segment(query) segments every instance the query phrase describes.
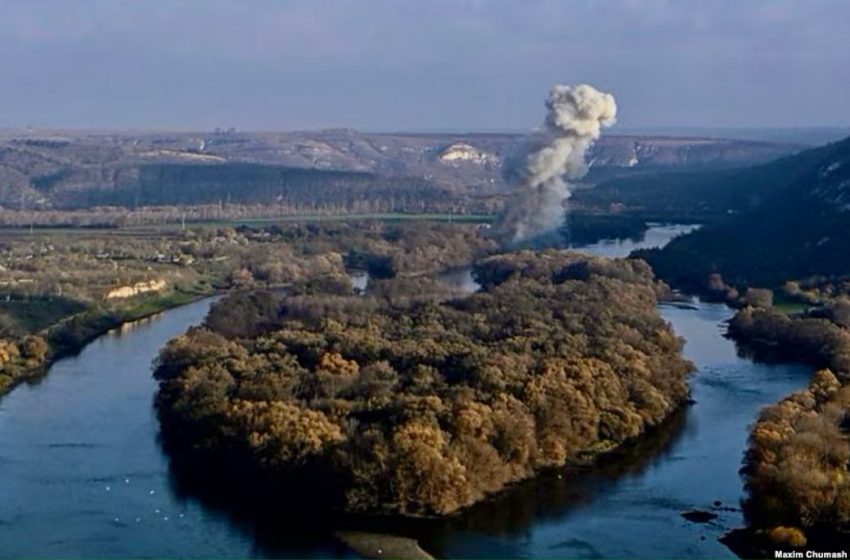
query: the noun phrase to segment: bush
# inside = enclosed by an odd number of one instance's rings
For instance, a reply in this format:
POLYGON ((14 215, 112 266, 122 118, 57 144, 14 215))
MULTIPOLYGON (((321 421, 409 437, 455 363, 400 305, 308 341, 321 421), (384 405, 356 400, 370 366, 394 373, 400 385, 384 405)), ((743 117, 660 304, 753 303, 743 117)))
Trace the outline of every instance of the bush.
POLYGON ((769 531, 769 537, 772 543, 777 546, 786 546, 794 548, 801 548, 807 545, 807 540, 804 532, 795 527, 776 526, 769 531))

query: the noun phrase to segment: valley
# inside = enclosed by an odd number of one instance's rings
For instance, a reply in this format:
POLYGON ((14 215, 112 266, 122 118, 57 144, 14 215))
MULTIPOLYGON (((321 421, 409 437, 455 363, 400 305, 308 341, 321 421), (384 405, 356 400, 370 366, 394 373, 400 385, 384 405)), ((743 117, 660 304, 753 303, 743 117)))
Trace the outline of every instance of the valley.
POLYGON ((545 0, 200 1, 4 0, 0 28, 0 530, 0 559, 369 558, 376 560, 848 558, 850 545, 850 54, 846 40, 850 1, 545 0))
MULTIPOLYGON (((318 557, 348 554, 331 533, 342 529, 381 532, 414 537, 427 552, 438 557, 466 556, 473 551, 492 557, 586 557, 590 555, 653 557, 661 551, 671 556, 705 555, 722 558, 732 554, 715 540, 725 531, 742 523, 737 505, 742 489, 736 473, 746 441, 746 428, 758 408, 806 384, 810 370, 806 367, 758 364, 737 356, 732 342, 722 337, 721 323, 731 315, 723 305, 694 302, 685 306, 661 306, 661 314, 686 341, 685 356, 699 368, 690 381, 694 403, 637 442, 602 458, 597 464, 548 470, 537 478, 512 487, 487 501, 447 519, 397 520, 340 515, 318 525, 302 508, 239 500, 213 476, 207 483, 198 470, 158 444, 159 427, 150 403, 157 386, 147 366, 166 341, 201 321, 215 299, 206 299, 130 325, 93 342, 77 356, 58 361, 41 383, 21 386, 0 403, 0 447, 12 461, 3 471, 18 483, 5 487, 0 516, 10 521, 0 527, 6 555, 67 556, 72 547, 80 556, 121 556, 131 541, 135 553, 172 556, 201 554, 222 557, 318 557), (692 508, 716 511, 720 521, 708 526, 688 523, 679 514, 692 508), (70 515, 78 521, 57 527, 51 520, 70 515), (44 408, 56 412, 49 420, 35 413, 44 408), (611 537, 610 527, 618 527, 616 539, 611 537), (92 428, 110 417, 108 426, 92 428)), ((655 240, 671 230, 661 228, 650 235, 655 240)))
MULTIPOLYGON (((644 168, 613 159, 615 165, 592 169, 585 183, 579 185, 557 238, 545 242, 571 249, 620 259, 631 268, 644 259, 673 288, 702 296, 681 307, 660 306, 661 315, 686 337, 685 353, 698 368, 689 385, 697 404, 683 407, 684 394, 639 397, 635 403, 665 402, 660 408, 635 411, 645 425, 606 417, 629 409, 625 402, 611 408, 588 413, 596 419, 590 431, 574 421, 546 420, 544 410, 512 411, 513 423, 527 413, 539 441, 526 447, 539 449, 522 460, 510 459, 498 430, 484 437, 461 434, 457 407, 476 394, 470 407, 494 408, 491 391, 505 383, 494 371, 508 371, 501 365, 534 355, 532 347, 550 347, 556 340, 535 342, 515 356, 503 355, 491 364, 494 349, 505 344, 491 341, 473 352, 482 328, 471 321, 463 342, 458 336, 464 302, 491 297, 486 292, 514 276, 519 285, 474 312, 470 321, 490 307, 518 311, 530 303, 529 294, 563 290, 565 279, 585 289, 625 274, 602 261, 571 261, 559 252, 505 253, 488 230, 500 216, 506 193, 497 182, 480 192, 488 192, 486 205, 457 185, 424 183, 392 201, 433 199, 438 206, 378 207, 359 214, 361 205, 335 205, 340 196, 353 201, 359 190, 387 201, 375 182, 385 180, 372 171, 293 172, 269 164, 237 164, 217 171, 222 162, 156 163, 163 166, 142 183, 87 192, 76 204, 55 199, 39 208, 7 210, 2 262, 5 302, 0 302, 0 388, 15 395, 51 383, 44 375, 101 342, 116 327, 190 303, 186 309, 207 309, 210 295, 225 294, 205 320, 215 340, 192 330, 183 350, 169 349, 158 361, 164 448, 150 448, 169 484, 185 485, 197 473, 196 461, 238 462, 241 476, 256 481, 245 488, 252 512, 231 495, 209 490, 218 485, 215 473, 169 507, 186 515, 190 506, 233 514, 254 536, 242 534, 221 550, 240 550, 248 542, 270 549, 259 555, 324 554, 341 546, 330 534, 334 529, 388 532, 413 538, 429 553, 459 555, 465 546, 483 547, 496 557, 520 553, 514 548, 503 549, 480 520, 529 492, 535 496, 559 478, 551 473, 565 468, 570 482, 551 490, 560 496, 552 513, 582 535, 593 535, 569 513, 577 507, 574 495, 597 487, 591 498, 599 509, 621 497, 623 473, 608 482, 597 481, 610 459, 618 473, 637 456, 641 492, 655 492, 697 465, 666 463, 682 453, 697 454, 700 445, 715 459, 718 485, 707 484, 699 496, 682 489, 677 507, 650 502, 637 515, 676 520, 691 507, 720 516, 712 531, 682 521, 682 534, 651 549, 686 555, 687 547, 702 546, 713 555, 727 554, 717 541, 725 532, 747 525, 750 532, 734 532, 733 551, 770 547, 774 522, 794 527, 807 521, 788 514, 761 514, 774 493, 791 490, 757 484, 765 477, 759 437, 767 417, 760 416, 747 449, 747 427, 760 408, 804 388, 811 370, 799 365, 761 365, 748 358, 707 358, 709 353, 734 352, 735 345, 722 338, 721 320, 733 319, 730 332, 753 357, 773 364, 777 359, 828 367, 836 373, 830 392, 817 398, 808 413, 820 422, 833 423, 846 370, 841 347, 847 339, 846 325, 825 309, 843 309, 847 279, 840 240, 847 221, 843 216, 845 141, 751 166, 727 159, 722 166, 669 162, 644 168), (294 549, 267 535, 266 515, 279 515, 279 508, 263 505, 269 494, 284 497, 292 488, 315 488, 313 474, 332 480, 402 477, 392 487, 403 488, 405 471, 421 480, 426 460, 403 467, 401 433, 383 435, 385 443, 376 434, 406 418, 407 427, 435 435, 416 453, 450 461, 457 480, 436 477, 452 470, 434 465, 433 486, 397 496, 350 481, 300 498, 315 512, 348 510, 330 530, 311 531, 303 547, 294 549), (741 398, 732 384, 727 392, 700 389, 716 370, 734 377, 758 375, 760 398, 728 418, 721 437, 735 445, 688 444, 688 427, 716 421, 714 406, 741 398), (199 348, 231 365, 225 377, 240 380, 229 389, 206 387, 204 362, 193 362, 199 348), (283 439, 271 448, 251 442, 258 430, 307 430, 307 440, 283 439), (368 453, 399 453, 382 476, 363 474, 374 466, 368 453), (410 393, 393 405, 377 387, 394 379, 410 393), (404 341, 414 336, 437 352, 431 358, 406 354, 404 341), (811 230, 784 240, 785 250, 764 251, 805 218, 811 230), (234 394, 220 402, 196 400, 179 387, 218 395, 221 389, 234 394), (367 521, 375 513, 404 513, 412 520, 382 524, 367 521), (295 377, 275 381, 257 373, 270 368, 278 377, 289 367, 281 364, 295 359, 295 377), (492 470, 478 479, 465 470, 493 455, 492 470), (263 403, 293 401, 304 410, 254 410, 263 403), (396 414, 397 420, 371 420, 355 438, 350 428, 371 415, 396 414), (404 368, 435 360, 432 369, 442 373, 410 383, 425 374, 404 368), (341 335, 312 359, 317 339, 336 332, 341 335), (287 190, 278 205, 262 203, 285 183, 296 190, 287 190), (300 188, 313 206, 286 207, 300 188), (283 338, 273 343, 295 353, 271 356, 266 347, 275 336, 283 338), (199 446, 230 450, 207 458, 190 450, 199 446), (736 476, 747 450, 746 494, 736 476), (221 200, 234 183, 248 198, 221 200), (197 415, 192 410, 228 410, 227 417, 197 415), (786 354, 766 353, 757 346, 785 345, 786 354), (368 333, 397 332, 381 344, 368 333), (215 439, 247 429, 248 439, 215 439), (415 519, 448 515, 444 524, 415 519), (461 206, 443 206, 454 195, 465 201, 461 206), (168 204, 136 207, 129 199, 168 204), (375 315, 364 324, 348 324, 355 317, 375 315), (403 326, 427 310, 421 325, 403 326), (484 285, 484 293, 469 297, 470 287, 484 285), (706 317, 691 332, 692 316, 706 317), (546 436, 547 421, 560 436, 546 436), (320 203, 319 189, 326 191, 328 204, 320 203), (308 429, 324 430, 317 441, 308 429), (463 384, 445 381, 450 372, 463 384), (117 202, 118 206, 100 206, 98 201, 117 202)), ((594 549, 604 555, 642 556, 640 551, 621 543, 582 538, 558 548, 559 553, 581 557, 594 549)), ((451 164, 498 167, 497 161, 469 143, 452 149, 451 164)), ((541 306, 527 325, 509 321, 498 330, 530 336, 543 315, 541 306)), ((805 529, 814 542, 833 542, 837 533, 823 532, 834 521, 819 521, 805 529)), ((614 279, 595 288, 623 299, 634 288, 614 279)), ((578 298, 585 302, 571 313, 607 317, 614 310, 590 309, 591 291, 578 298)), ((655 298, 681 301, 688 299, 660 283, 651 288, 655 298)), ((598 338, 587 347, 589 364, 608 355, 598 338)), ((566 331, 567 349, 592 332, 566 331)), ((522 554, 547 556, 536 539, 522 554)), ((626 333, 604 335, 642 345, 626 333)), ((534 514, 518 526, 538 527, 534 514)), ((626 365, 613 365, 622 384, 626 365)), ((831 497, 817 507, 830 515, 831 497)), ((191 312, 196 324, 206 312, 191 312)), ((792 438, 783 444, 787 450, 798 444, 792 438)), ((596 510, 590 520, 608 515, 596 510)), ((626 519, 610 519, 623 528, 626 519)))
MULTIPOLYGON (((348 130, 284 133, 156 133, 5 130, 0 135, 0 223, 8 225, 112 225, 229 219, 270 218, 292 215, 371 213, 411 213, 490 214, 497 210, 505 193, 504 170, 521 149, 523 134, 371 134, 348 130)), ((720 139, 637 136, 610 136, 602 138, 590 154, 595 172, 603 176, 683 169, 736 167, 769 160, 804 148, 802 144, 720 139)))

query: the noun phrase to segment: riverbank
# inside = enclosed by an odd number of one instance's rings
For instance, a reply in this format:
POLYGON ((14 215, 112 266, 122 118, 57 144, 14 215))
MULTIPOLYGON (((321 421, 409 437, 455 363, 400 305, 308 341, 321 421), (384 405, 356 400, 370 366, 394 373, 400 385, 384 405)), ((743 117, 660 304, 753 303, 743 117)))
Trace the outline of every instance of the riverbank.
POLYGON ((55 359, 78 352, 86 343, 118 325, 209 295, 222 288, 243 289, 303 284, 308 291, 310 279, 344 278, 346 261, 362 261, 397 275, 440 264, 446 266, 470 259, 494 243, 479 235, 477 227, 471 224, 401 223, 390 225, 374 222, 366 224, 281 225, 264 229, 212 227, 181 231, 78 229, 71 232, 35 229, 8 236, 0 257, 0 394, 25 380, 37 378, 55 359))
POLYGON ((761 408, 804 386, 812 371, 807 367, 755 363, 738 355, 732 342, 722 336, 732 312, 728 307, 696 301, 686 305, 660 305, 661 314, 686 341, 684 355, 696 364, 699 372, 690 377, 692 404, 634 444, 623 446, 590 465, 548 470, 454 516, 443 519, 378 518, 342 521, 331 516, 307 521, 302 506, 311 502, 290 499, 277 502, 274 512, 236 506, 226 498, 229 484, 198 488, 198 477, 210 464, 184 472, 160 446, 160 430, 150 403, 156 388, 148 367, 163 344, 202 320, 210 303, 206 300, 173 309, 96 339, 78 354, 56 362, 38 385, 21 386, 0 403, 0 476, 9 483, 0 486, 0 556, 17 557, 275 557, 325 558, 350 554, 331 534, 337 530, 367 531, 413 538, 435 557, 546 558, 558 557, 641 558, 732 558, 731 552, 716 539, 744 522, 735 507, 743 496, 738 472, 746 445, 747 428, 761 408), (713 511, 719 518, 705 525, 682 520, 681 512, 695 509, 713 511))
POLYGON ((744 550, 766 550, 776 547, 830 550, 838 545, 845 550, 850 546, 850 476, 848 469, 850 450, 846 435, 848 407, 850 403, 850 332, 846 327, 846 312, 850 307, 847 301, 838 299, 827 306, 808 313, 790 317, 771 308, 761 309, 746 308, 738 312, 730 324, 729 334, 747 351, 758 358, 776 361, 796 360, 809 363, 820 369, 812 377, 807 389, 786 396, 778 403, 763 410, 752 428, 749 447, 742 471, 748 492, 744 505, 748 523, 746 529, 730 535, 730 541, 744 550))
POLYGON ((334 518, 304 522, 303 502, 283 501, 267 517, 255 507, 237 507, 223 496, 226 485, 198 488, 198 469, 183 472, 159 444, 159 427, 150 405, 156 387, 148 367, 164 343, 202 320, 210 303, 201 301, 157 315, 92 341, 80 354, 58 361, 40 384, 20 387, 0 403, 0 466, 7 485, 0 485, 1 556, 67 557, 71 548, 86 557, 328 557, 349 554, 332 535, 333 530, 354 530, 397 535, 416 540, 435 557, 635 557, 731 557, 729 550, 715 539, 743 523, 740 512, 726 509, 739 503, 743 489, 737 473, 746 445, 747 428, 759 409, 804 386, 812 370, 805 367, 758 364, 737 355, 733 343, 721 335, 732 312, 724 306, 695 302, 686 306, 661 305, 661 314, 686 341, 685 354, 700 370, 689 381, 695 402, 634 445, 622 447, 588 465, 549 470, 535 478, 512 485, 494 497, 446 519, 377 518, 366 521, 337 522, 334 518), (710 524, 693 524, 681 519, 681 512, 694 509, 713 511, 720 517, 710 524))
POLYGON ((144 319, 162 312, 215 295, 215 291, 198 290, 194 291, 176 290, 166 295, 143 296, 131 305, 123 308, 99 308, 89 309, 73 315, 34 334, 46 341, 48 348, 42 361, 37 364, 22 368, 13 376, 4 376, 9 380, 0 385, 0 399, 22 383, 37 381, 45 375, 56 361, 77 354, 91 342, 104 334, 125 324, 144 319))

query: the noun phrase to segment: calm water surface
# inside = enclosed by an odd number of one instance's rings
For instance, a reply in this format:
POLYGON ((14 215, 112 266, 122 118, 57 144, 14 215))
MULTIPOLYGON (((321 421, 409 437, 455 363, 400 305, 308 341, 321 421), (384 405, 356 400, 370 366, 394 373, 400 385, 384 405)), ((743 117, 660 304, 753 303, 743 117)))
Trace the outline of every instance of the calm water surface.
POLYGON ((604 460, 597 468, 546 474, 541 480, 519 485, 500 501, 474 508, 465 521, 455 523, 453 531, 444 531, 435 552, 452 557, 472 557, 480 553, 487 557, 558 558, 735 558, 717 539, 724 531, 743 524, 737 506, 743 490, 738 474, 746 442, 747 426, 752 422, 758 409, 805 385, 811 370, 802 366, 755 364, 736 355, 734 345, 722 336, 724 322, 732 312, 723 305, 697 304, 697 310, 663 306, 662 314, 687 341, 685 353, 700 368, 690 382, 696 403, 639 446, 604 460), (720 518, 713 524, 691 524, 679 515, 689 508, 714 509, 720 518), (713 508, 714 501, 721 501, 721 508, 713 508))
MULTIPOLYGON (((425 549, 442 557, 605 558, 640 557, 698 558, 732 557, 715 539, 727 529, 742 524, 737 507, 742 491, 738 474, 749 425, 760 408, 805 385, 811 370, 801 366, 757 364, 736 355, 734 344, 722 337, 723 323, 732 313, 725 306, 697 303, 694 310, 663 305, 662 314, 687 341, 685 352, 700 368, 690 381, 696 403, 642 442, 591 468, 554 471, 515 487, 459 516, 446 521, 331 521, 294 529, 280 515, 257 517, 234 512, 214 496, 194 490, 191 477, 173 470, 160 446, 152 402, 155 386, 149 365, 166 341, 201 321, 212 300, 204 300, 128 326, 94 341, 77 356, 58 361, 40 383, 20 386, 0 401, 0 557, 338 557, 353 556, 329 536, 329 530, 354 527, 405 534, 418 538, 425 549), (711 509, 716 499, 722 503, 716 524, 690 524, 679 513, 691 507, 711 509)), ((470 287, 468 272, 458 271, 454 279, 470 287)), ((281 503, 281 511, 297 511, 298 504, 281 503)))
POLYGON ((689 233, 699 228, 699 225, 679 224, 651 224, 649 228, 641 237, 621 239, 604 239, 592 244, 576 245, 569 248, 579 251, 592 253, 597 255, 615 258, 628 256, 633 251, 640 249, 649 249, 662 247, 675 237, 689 233))

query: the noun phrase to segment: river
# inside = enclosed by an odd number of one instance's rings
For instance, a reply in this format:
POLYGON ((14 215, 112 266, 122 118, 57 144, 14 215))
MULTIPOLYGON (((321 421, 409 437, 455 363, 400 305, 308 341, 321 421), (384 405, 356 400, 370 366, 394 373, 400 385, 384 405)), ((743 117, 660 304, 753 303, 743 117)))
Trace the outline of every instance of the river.
POLYGON ((694 224, 669 224, 651 223, 644 233, 636 238, 629 238, 603 239, 591 244, 569 246, 574 250, 591 253, 596 255, 614 258, 627 257, 633 250, 661 248, 674 238, 692 232, 701 226, 694 224))
MULTIPOLYGON (((118 329, 94 341, 78 355, 55 362, 47 376, 37 383, 21 385, 0 401, 0 557, 206 557, 354 557, 328 534, 341 522, 292 528, 284 515, 259 516, 235 512, 219 500, 193 488, 192 477, 172 467, 160 445, 152 401, 155 388, 149 365, 165 342, 201 321, 212 300, 203 300, 118 329)), ((601 461, 596 467, 555 471, 516 486, 454 518, 442 521, 373 520, 357 522, 357 528, 390 531, 416 537, 425 549, 440 557, 532 558, 733 557, 716 539, 722 532, 743 523, 737 507, 742 491, 739 470, 749 425, 760 408, 805 385, 811 372, 804 366, 759 364, 737 356, 733 343, 722 337, 723 323, 732 313, 726 306, 696 302, 693 309, 662 305, 661 313, 687 341, 685 353, 699 368, 690 381, 696 402, 643 441, 601 461), (717 499, 719 517, 713 524, 691 524, 679 515, 688 508, 712 509, 717 499)), ((470 286, 463 270, 453 277, 463 285, 470 286)), ((281 504, 281 511, 297 512, 297 504, 281 504)))

